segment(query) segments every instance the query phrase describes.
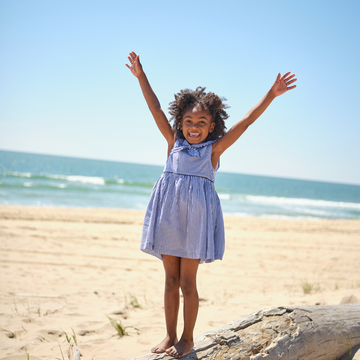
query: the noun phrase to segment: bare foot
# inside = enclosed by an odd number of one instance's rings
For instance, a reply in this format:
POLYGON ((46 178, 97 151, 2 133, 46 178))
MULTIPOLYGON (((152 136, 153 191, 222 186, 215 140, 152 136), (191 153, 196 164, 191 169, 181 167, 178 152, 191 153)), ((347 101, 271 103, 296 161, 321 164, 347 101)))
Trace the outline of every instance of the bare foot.
POLYGON ((162 353, 164 352, 169 348, 178 342, 177 338, 173 339, 171 339, 168 335, 164 340, 154 347, 151 350, 152 353, 162 353))
POLYGON ((194 346, 194 342, 192 341, 188 341, 181 339, 178 343, 172 346, 168 349, 166 351, 167 354, 177 358, 179 358, 186 355, 190 353, 194 346))

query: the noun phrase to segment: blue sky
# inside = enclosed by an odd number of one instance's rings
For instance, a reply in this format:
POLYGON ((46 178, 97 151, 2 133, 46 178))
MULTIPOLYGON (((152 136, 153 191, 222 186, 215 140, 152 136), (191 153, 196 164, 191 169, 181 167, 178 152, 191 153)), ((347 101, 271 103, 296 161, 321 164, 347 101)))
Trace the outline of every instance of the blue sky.
POLYGON ((226 98, 230 106, 227 124, 228 129, 260 100, 272 84, 278 72, 293 71, 298 79, 297 88, 276 99, 269 108, 221 158, 221 170, 230 172, 360 184, 360 129, 358 107, 360 50, 358 45, 360 1, 180 1, 47 1, 1 0, 0 8, 0 149, 7 150, 151 164, 165 165, 167 145, 158 130, 144 101, 137 81, 125 66, 128 52, 133 50, 138 52, 151 84, 165 110, 179 89, 202 86, 226 98))

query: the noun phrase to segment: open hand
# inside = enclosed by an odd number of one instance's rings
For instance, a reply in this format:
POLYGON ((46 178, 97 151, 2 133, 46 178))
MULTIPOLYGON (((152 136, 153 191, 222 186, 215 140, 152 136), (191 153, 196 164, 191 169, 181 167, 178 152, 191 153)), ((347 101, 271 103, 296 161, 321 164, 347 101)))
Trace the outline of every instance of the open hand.
POLYGON ((139 60, 139 55, 136 55, 136 53, 132 51, 133 52, 130 52, 128 57, 130 64, 131 65, 125 64, 130 70, 135 77, 139 77, 143 71, 142 66, 139 60))
POLYGON ((272 86, 270 91, 274 94, 275 97, 281 95, 289 90, 293 89, 297 86, 296 85, 290 86, 288 86, 298 80, 296 78, 294 79, 292 78, 296 75, 294 74, 290 75, 291 73, 292 72, 288 72, 282 76, 279 72, 273 85, 272 86))

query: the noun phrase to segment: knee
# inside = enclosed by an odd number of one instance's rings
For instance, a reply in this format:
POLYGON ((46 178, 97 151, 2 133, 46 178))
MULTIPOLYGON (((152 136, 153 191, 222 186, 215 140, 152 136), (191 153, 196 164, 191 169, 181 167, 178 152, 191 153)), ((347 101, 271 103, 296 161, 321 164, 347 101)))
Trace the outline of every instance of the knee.
POLYGON ((196 282, 191 280, 181 280, 180 283, 181 290, 184 297, 187 296, 193 295, 197 295, 197 293, 196 282))
POLYGON ((171 275, 167 275, 166 277, 165 284, 165 290, 169 292, 176 291, 180 290, 179 289, 180 284, 179 283, 179 278, 175 276, 171 275))

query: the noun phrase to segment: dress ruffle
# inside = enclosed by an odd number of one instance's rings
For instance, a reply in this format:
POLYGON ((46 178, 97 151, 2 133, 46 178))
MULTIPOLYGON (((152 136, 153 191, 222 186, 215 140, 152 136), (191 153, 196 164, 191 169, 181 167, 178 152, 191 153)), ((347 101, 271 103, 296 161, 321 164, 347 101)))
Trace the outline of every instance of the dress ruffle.
POLYGON ((204 143, 196 144, 193 145, 188 143, 185 139, 178 139, 170 153, 173 154, 180 151, 187 150, 188 155, 197 157, 201 157, 199 149, 201 149, 214 143, 216 140, 209 141, 204 143))

